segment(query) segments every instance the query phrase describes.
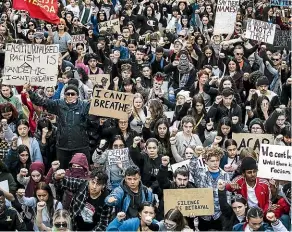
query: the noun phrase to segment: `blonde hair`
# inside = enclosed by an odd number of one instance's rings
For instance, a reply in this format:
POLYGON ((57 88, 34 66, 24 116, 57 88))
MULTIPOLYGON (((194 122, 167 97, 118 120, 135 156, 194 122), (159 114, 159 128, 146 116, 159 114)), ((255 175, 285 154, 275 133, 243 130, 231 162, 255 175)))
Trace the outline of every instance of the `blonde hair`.
POLYGON ((251 157, 255 159, 257 162, 258 160, 258 155, 252 148, 246 147, 247 148, 243 148, 240 153, 239 156, 240 160, 241 160, 246 157, 251 157))
POLYGON ((139 93, 135 93, 133 97, 133 106, 132 104, 133 116, 135 117, 139 117, 138 114, 138 113, 134 105, 134 103, 135 99, 139 98, 143 101, 142 102, 144 106, 144 100, 143 96, 139 93))
POLYGON ((66 210, 61 209, 56 211, 55 212, 53 216, 53 226, 54 228, 55 221, 59 218, 64 218, 66 220, 68 227, 66 228, 70 231, 72 231, 72 227, 71 218, 69 212, 66 210))

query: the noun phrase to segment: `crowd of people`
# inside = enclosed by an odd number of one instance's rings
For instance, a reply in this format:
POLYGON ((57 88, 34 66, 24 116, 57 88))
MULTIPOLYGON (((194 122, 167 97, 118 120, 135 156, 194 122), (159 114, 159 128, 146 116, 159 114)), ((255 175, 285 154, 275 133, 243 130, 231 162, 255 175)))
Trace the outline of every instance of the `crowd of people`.
POLYGON ((5 67, 5 47, 7 43, 28 44, 59 44, 58 78, 56 85, 48 87, 32 86, 28 83, 22 86, 0 85, 0 182, 9 183, 0 185, 0 230, 11 231, 222 231, 291 231, 291 182, 257 177, 259 152, 249 147, 240 149, 232 133, 250 133, 256 138, 258 134, 272 134, 274 138, 273 145, 291 146, 291 51, 287 48, 280 47, 246 38, 246 27, 248 20, 255 19, 274 24, 278 30, 291 31, 292 15, 291 6, 274 6, 268 0, 240 1, 233 32, 229 34, 219 34, 214 31, 217 0, 58 0, 58 14, 61 22, 56 25, 31 17, 27 11, 13 9, 11 0, 2 0, 0 4, 0 69, 2 78, 5 67), (164 211, 164 189, 187 189, 192 188, 209 188, 213 190, 214 215, 185 215, 177 208, 164 211), (89 114, 90 104, 94 88, 101 88, 133 94, 132 106, 126 110, 128 117, 121 119, 114 115, 100 116, 89 114), (126 159, 112 164, 108 158, 110 151, 127 149, 126 159), (109 86, 94 82, 89 78, 95 74, 110 74, 109 86), (100 31, 99 23, 119 18, 120 29, 112 26, 100 31), (71 36, 85 34, 85 40, 74 44, 71 36), (189 165, 172 170, 171 165, 189 160, 189 165))

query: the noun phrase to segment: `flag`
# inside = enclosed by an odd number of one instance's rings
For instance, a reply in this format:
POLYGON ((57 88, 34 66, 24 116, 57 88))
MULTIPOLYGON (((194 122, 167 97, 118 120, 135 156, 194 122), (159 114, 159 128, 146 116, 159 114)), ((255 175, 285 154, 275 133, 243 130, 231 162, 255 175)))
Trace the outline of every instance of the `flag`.
POLYGON ((14 0, 13 3, 13 8, 17 10, 23 10, 28 11, 31 17, 34 18, 40 19, 54 24, 58 24, 60 20, 57 14, 58 13, 58 9, 57 0, 14 0))

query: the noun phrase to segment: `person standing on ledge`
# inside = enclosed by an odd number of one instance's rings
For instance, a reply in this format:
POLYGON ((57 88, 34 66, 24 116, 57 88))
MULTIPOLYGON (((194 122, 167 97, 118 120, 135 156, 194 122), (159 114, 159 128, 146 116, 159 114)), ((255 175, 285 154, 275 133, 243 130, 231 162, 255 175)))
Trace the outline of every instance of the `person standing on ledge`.
POLYGON ((78 98, 79 94, 78 88, 73 85, 69 85, 66 87, 64 92, 65 98, 56 100, 42 98, 36 93, 32 91, 29 84, 25 84, 23 89, 26 89, 33 104, 40 106, 44 106, 48 112, 58 116, 56 147, 57 152, 57 158, 60 162, 60 168, 67 169, 70 161, 75 153, 84 153, 89 161, 90 157, 89 144, 89 138, 87 132, 88 119, 88 115, 90 103, 86 101, 82 101, 78 98))

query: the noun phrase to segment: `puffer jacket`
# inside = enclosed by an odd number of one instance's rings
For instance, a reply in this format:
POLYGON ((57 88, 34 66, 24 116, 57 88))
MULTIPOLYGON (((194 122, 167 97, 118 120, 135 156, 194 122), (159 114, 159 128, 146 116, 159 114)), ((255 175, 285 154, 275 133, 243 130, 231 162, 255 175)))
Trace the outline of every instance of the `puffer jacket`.
POLYGON ((30 90, 28 93, 31 100, 34 104, 40 106, 44 106, 49 112, 58 116, 57 129, 56 147, 63 150, 73 150, 87 148, 89 145, 89 138, 87 133, 87 129, 88 115, 90 105, 89 102, 78 100, 73 104, 68 104, 63 100, 57 100, 45 99, 40 97, 35 93, 30 90))

